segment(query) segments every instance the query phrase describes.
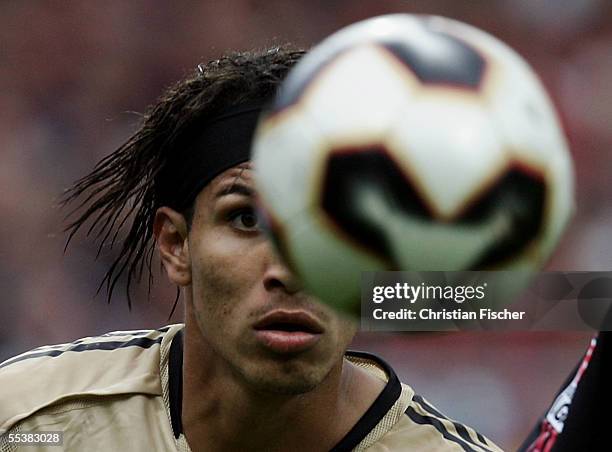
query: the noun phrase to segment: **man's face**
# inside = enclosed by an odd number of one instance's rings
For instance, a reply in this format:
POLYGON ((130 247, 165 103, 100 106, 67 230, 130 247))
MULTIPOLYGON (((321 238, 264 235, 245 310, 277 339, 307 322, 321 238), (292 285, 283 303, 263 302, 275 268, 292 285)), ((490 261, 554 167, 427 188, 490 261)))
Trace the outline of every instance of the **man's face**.
POLYGON ((353 323, 301 291, 294 277, 275 254, 270 244, 259 228, 254 208, 254 187, 249 164, 243 164, 226 171, 215 178, 197 197, 188 241, 193 309, 202 335, 217 357, 229 365, 230 369, 247 383, 257 390, 294 394, 307 392, 322 382, 335 366, 339 367, 344 352, 356 330, 353 323))

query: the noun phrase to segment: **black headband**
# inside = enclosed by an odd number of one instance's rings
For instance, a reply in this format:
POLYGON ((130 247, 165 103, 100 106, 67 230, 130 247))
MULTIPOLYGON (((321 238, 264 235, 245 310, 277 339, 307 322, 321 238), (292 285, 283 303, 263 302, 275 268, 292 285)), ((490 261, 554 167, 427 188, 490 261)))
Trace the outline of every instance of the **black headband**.
POLYGON ((251 147, 252 140, 259 116, 267 99, 237 105, 224 111, 219 115, 205 122, 204 128, 192 134, 173 152, 171 158, 161 176, 159 195, 160 205, 166 205, 180 211, 190 207, 199 193, 211 180, 224 171, 250 159, 251 147))

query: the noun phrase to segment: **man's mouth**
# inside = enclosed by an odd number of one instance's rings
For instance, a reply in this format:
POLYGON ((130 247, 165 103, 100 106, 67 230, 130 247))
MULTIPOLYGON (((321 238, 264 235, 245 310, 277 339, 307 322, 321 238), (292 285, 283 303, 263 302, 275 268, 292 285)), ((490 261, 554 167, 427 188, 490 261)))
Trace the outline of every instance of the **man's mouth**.
POLYGON ((289 354, 302 352, 314 346, 319 340, 324 331, 319 321, 310 314, 304 311, 291 311, 277 310, 265 315, 253 327, 256 338, 262 346, 271 351, 278 354, 289 354))

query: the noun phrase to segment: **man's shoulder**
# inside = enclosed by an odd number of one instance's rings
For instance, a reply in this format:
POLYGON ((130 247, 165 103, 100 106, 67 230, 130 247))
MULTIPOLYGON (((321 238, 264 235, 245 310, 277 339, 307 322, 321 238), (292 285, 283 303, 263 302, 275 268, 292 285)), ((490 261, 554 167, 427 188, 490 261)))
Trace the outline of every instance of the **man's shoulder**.
POLYGON ((369 353, 348 351, 346 357, 349 361, 361 367, 386 382, 385 388, 371 407, 347 436, 352 436, 356 439, 349 445, 353 448, 375 452, 380 451, 422 450, 437 451, 479 451, 496 452, 501 450, 498 446, 475 430, 446 416, 421 396, 417 395, 411 387, 401 382, 390 365, 378 356, 369 353))
POLYGON ((502 450, 493 442, 472 428, 446 416, 425 399, 418 395, 413 393, 406 406, 404 414, 380 441, 378 445, 387 450, 403 450, 402 446, 408 444, 418 450, 444 451, 448 450, 497 452, 502 450))
POLYGON ((22 420, 39 411, 55 405, 70 404, 89 398, 114 397, 129 394, 161 395, 160 367, 162 356, 166 354, 173 336, 182 329, 183 325, 172 325, 154 330, 116 331, 97 336, 83 338, 69 343, 40 347, 9 359, 0 364, 0 433, 6 431, 22 420))

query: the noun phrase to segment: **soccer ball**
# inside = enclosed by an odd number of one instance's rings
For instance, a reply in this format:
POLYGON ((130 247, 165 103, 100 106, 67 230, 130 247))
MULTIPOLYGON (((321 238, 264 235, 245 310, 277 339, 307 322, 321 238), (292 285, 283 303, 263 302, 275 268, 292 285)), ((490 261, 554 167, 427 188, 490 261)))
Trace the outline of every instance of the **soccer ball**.
POLYGON ((287 76, 269 112, 260 121, 254 141, 254 161, 262 214, 278 251, 311 292, 343 311, 358 312, 361 274, 364 270, 523 270, 538 271, 556 245, 573 209, 573 172, 567 145, 551 102, 536 75, 519 55, 491 35, 465 24, 439 16, 388 15, 359 22, 337 32, 315 47, 287 76))

